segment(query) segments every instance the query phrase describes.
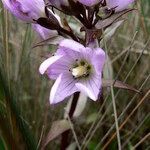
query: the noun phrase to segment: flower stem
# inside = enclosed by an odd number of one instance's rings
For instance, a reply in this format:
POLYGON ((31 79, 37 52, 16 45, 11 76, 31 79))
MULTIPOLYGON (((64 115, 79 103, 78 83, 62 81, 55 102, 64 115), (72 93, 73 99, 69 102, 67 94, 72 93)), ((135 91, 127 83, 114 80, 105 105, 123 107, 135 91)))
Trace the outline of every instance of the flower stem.
POLYGON ((121 141, 119 128, 118 121, 117 112, 115 100, 114 91, 113 86, 111 86, 111 91, 113 106, 114 113, 115 121, 116 128, 117 138, 118 146, 118 150, 121 150, 121 141))
MULTIPOLYGON (((73 117, 74 112, 76 108, 78 100, 80 93, 81 92, 78 92, 74 93, 74 94, 71 106, 69 113, 70 114, 68 114, 70 119, 74 118, 73 117)), ((61 146, 61 150, 65 150, 69 144, 68 138, 70 131, 71 130, 68 130, 62 133, 61 146)))

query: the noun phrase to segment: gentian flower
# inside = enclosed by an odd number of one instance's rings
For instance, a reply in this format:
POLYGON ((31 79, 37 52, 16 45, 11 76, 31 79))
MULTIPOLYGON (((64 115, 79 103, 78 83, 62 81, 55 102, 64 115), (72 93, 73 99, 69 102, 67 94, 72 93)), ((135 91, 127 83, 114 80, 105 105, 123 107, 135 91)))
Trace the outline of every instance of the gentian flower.
POLYGON ((55 55, 51 57, 46 60, 40 65, 39 72, 42 74, 47 73, 48 77, 52 79, 56 80, 51 90, 49 99, 51 104, 54 104, 59 102, 63 100, 67 97, 72 95, 74 93, 79 91, 82 92, 88 96, 93 100, 96 101, 98 98, 101 89, 102 81, 102 71, 105 59, 105 52, 100 48, 92 49, 88 47, 85 47, 79 43, 72 40, 66 39, 61 42, 60 41, 59 47, 55 55))
POLYGON ((7 9, 15 16, 20 19, 27 22, 32 22, 40 17, 43 17, 45 15, 44 8, 45 10, 45 5, 44 0, 2 0, 2 2, 7 9))
POLYGON ((115 8, 115 10, 116 12, 121 11, 127 8, 130 4, 134 2, 134 0, 106 0, 107 7, 110 8, 115 8))
POLYGON ((98 3, 100 0, 78 0, 79 2, 87 6, 92 6, 98 3))
POLYGON ((42 25, 36 24, 32 24, 33 29, 38 33, 41 38, 45 40, 58 35, 58 32, 54 30, 50 30, 41 26, 42 25))

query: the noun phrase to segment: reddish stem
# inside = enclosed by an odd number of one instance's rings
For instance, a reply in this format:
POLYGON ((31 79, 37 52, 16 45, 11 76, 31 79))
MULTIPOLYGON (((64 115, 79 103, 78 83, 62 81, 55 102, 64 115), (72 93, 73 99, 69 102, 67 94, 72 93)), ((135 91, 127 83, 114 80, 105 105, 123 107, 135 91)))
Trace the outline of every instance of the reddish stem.
MULTIPOLYGON (((71 106, 69 113, 70 114, 68 114, 70 119, 72 119, 73 115, 77 105, 78 100, 80 93, 78 92, 77 91, 74 95, 71 106)), ((68 138, 70 131, 71 130, 68 130, 62 133, 61 147, 61 150, 66 150, 66 149, 69 144, 68 138)))

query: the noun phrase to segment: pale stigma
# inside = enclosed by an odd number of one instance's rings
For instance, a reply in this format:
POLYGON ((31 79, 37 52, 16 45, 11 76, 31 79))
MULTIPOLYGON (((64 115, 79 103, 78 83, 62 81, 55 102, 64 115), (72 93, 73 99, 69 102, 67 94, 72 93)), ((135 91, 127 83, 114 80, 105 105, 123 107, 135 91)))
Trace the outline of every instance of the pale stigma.
POLYGON ((81 77, 87 74, 87 68, 84 66, 79 66, 77 67, 72 69, 72 75, 76 78, 81 77))

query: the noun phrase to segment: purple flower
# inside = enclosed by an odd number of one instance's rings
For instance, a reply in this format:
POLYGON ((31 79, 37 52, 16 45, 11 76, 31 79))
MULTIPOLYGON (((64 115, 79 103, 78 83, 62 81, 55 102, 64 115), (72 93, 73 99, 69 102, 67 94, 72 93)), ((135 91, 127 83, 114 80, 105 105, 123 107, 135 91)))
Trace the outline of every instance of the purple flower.
POLYGON ((58 35, 57 31, 47 29, 43 27, 38 24, 32 24, 33 29, 37 32, 42 39, 46 40, 47 39, 55 36, 58 35))
POLYGON ((134 2, 136 0, 106 0, 107 6, 109 8, 115 8, 115 10, 116 12, 121 11, 127 8, 130 4, 134 2))
POLYGON ((3 3, 6 8, 14 15, 18 18, 24 21, 29 22, 33 22, 33 19, 38 19, 40 17, 44 16, 44 13, 45 5, 43 0, 2 0, 3 3))
POLYGON ((100 0, 78 0, 79 2, 87 6, 92 6, 98 3, 100 0))
POLYGON ((102 79, 102 71, 105 59, 105 52, 100 48, 92 49, 88 47, 85 47, 79 43, 76 42, 72 40, 64 39, 59 45, 59 47, 55 55, 49 58, 42 63, 39 69, 40 73, 43 74, 46 72, 49 78, 52 79, 56 80, 51 90, 49 99, 51 104, 54 104, 59 102, 63 100, 67 97, 78 91, 80 91, 84 93, 89 96, 92 100, 96 101, 100 92, 100 91, 102 83, 101 77, 102 79))

